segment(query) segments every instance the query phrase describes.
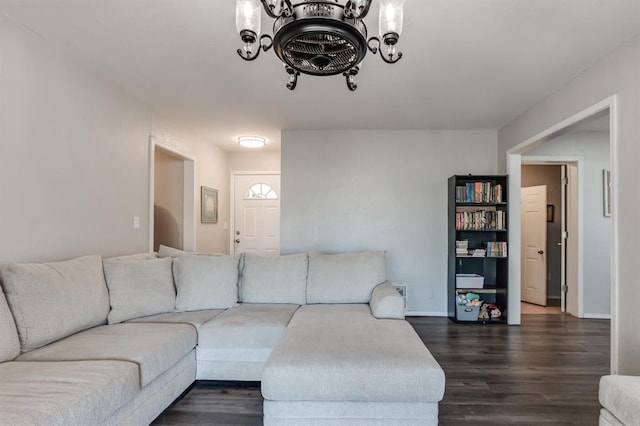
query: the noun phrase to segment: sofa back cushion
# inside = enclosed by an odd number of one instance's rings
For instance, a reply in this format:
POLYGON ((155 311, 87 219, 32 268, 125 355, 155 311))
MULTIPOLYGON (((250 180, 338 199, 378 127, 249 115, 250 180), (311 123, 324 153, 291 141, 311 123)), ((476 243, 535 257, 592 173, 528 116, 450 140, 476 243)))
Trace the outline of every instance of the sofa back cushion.
POLYGON ((247 303, 273 303, 306 305, 306 288, 308 264, 308 257, 306 253, 280 256, 262 256, 245 253, 241 277, 240 292, 240 301, 247 303))
POLYGON ((7 264, 0 272, 6 296, 17 326, 22 352, 26 352, 86 329, 106 323, 109 307, 108 291, 105 283, 101 256, 94 255, 61 262, 34 264, 7 264))
POLYGON ((173 270, 174 280, 177 292, 176 301, 176 311, 189 311, 211 309, 225 309, 234 306, 238 300, 238 280, 240 255, 209 256, 199 255, 183 255, 173 259, 173 270))
POLYGON ((157 253, 153 252, 141 252, 143 253, 138 253, 113 257, 103 260, 108 261, 121 261, 142 260, 151 260, 156 259, 159 257, 157 253))
POLYGON ((111 309, 108 315, 109 324, 117 323, 135 318, 170 312, 174 310, 176 296, 172 273, 172 258, 149 260, 107 260, 103 262, 106 282, 109 290, 111 309))
POLYGON ((159 246, 157 257, 163 258, 168 257, 175 258, 186 254, 193 255, 218 256, 224 256, 224 254, 220 253, 196 252, 191 252, 185 251, 171 247, 162 245, 159 246))
POLYGON ((14 320, 6 301, 4 294, 0 288, 0 363, 3 362, 12 360, 20 354, 20 344, 14 320))
POLYGON ((309 266, 307 288, 307 304, 326 303, 369 303, 372 292, 375 287, 386 280, 385 258, 384 251, 374 252, 346 253, 336 254, 321 254, 313 253, 309 254, 309 266))

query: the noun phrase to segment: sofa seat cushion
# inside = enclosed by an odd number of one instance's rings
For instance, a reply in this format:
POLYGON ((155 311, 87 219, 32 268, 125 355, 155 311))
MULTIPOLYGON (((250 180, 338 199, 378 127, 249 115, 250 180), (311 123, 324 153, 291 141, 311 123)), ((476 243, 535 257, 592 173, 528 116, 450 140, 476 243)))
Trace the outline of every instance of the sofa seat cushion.
POLYGON ((124 323, 106 326, 102 326, 82 332, 36 350, 21 355, 17 361, 63 361, 86 360, 117 360, 134 362, 139 366, 140 374, 140 387, 145 386, 175 363, 196 346, 197 338, 196 331, 192 326, 184 324, 137 323, 124 323))
POLYGON ((46 426, 61 425, 102 425, 118 409, 134 397, 140 391, 137 365, 131 362, 113 361, 83 361, 79 362, 11 362, 0 364, 0 425, 41 425, 46 426))
POLYGON ((369 303, 374 288, 386 280, 385 257, 384 252, 360 252, 356 253, 324 254, 309 253, 309 264, 306 300, 307 304, 328 303, 369 303))
POLYGON ((183 324, 191 324, 199 332, 202 325, 224 312, 226 311, 222 309, 213 309, 211 310, 190 311, 184 312, 174 312, 155 315, 133 319, 127 322, 133 323, 137 323, 141 322, 146 323, 167 323, 174 324, 178 323, 183 324))
POLYGON ((29 351, 83 330, 106 323, 110 305, 104 277, 101 256, 93 255, 62 262, 23 264, 8 264, 0 270, 0 274, 6 296, 17 326, 22 352, 29 351))
POLYGON ((303 401, 437 402, 443 398, 445 383, 444 372, 408 322, 401 320, 373 318, 368 305, 308 305, 300 308, 295 314, 280 341, 265 366, 262 378, 262 393, 267 400, 303 401))
POLYGON ((291 318, 299 306, 288 304, 249 304, 245 303, 227 310, 202 326, 199 333, 197 360, 246 361, 265 361, 280 339, 291 318))
POLYGON ((247 303, 282 303, 302 305, 306 304, 306 292, 308 261, 307 253, 278 256, 261 256, 250 253, 245 253, 242 271, 242 278, 240 286, 240 301, 247 303))
POLYGON ((6 301, 4 294, 0 287, 0 362, 10 361, 20 354, 20 344, 14 320, 6 301))
POLYGON ((636 376, 612 375, 601 377, 599 388, 599 400, 601 405, 623 424, 631 426, 640 426, 640 377, 636 376))

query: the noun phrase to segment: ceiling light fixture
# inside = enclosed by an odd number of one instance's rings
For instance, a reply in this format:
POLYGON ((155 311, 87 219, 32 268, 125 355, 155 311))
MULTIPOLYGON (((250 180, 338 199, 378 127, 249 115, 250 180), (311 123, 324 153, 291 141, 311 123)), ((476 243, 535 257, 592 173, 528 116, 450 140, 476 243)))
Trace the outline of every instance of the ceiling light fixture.
POLYGON ((266 142, 265 138, 257 136, 242 136, 238 138, 238 143, 242 146, 248 148, 260 148, 265 146, 266 142))
POLYGON ((403 0, 380 0, 379 29, 380 37, 373 36, 367 39, 367 28, 364 21, 373 0, 329 0, 319 1, 305 0, 294 2, 290 0, 236 0, 236 26, 245 47, 236 51, 244 60, 251 61, 257 58, 261 50, 266 51, 273 47, 276 54, 283 62, 289 78, 287 89, 295 90, 299 74, 322 76, 342 74, 346 79, 347 87, 352 91, 356 90, 355 77, 360 69, 360 65, 368 50, 375 54, 379 52, 382 59, 387 63, 396 63, 402 56, 401 52, 396 53, 396 46, 402 30, 403 20, 403 0), (262 8, 273 20, 273 37, 267 34, 260 35, 262 8))

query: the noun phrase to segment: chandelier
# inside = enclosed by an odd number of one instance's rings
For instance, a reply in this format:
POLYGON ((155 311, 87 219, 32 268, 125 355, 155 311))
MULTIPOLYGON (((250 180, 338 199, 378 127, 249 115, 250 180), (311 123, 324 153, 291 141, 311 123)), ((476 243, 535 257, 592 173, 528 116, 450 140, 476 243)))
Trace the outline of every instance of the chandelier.
POLYGON ((401 52, 396 52, 396 46, 402 30, 404 0, 380 0, 379 29, 380 37, 375 36, 368 38, 365 20, 373 0, 351 0, 339 2, 338 0, 304 0, 296 2, 289 0, 236 0, 236 26, 244 46, 236 52, 246 61, 254 61, 261 51, 267 51, 273 47, 275 53, 284 64, 285 70, 289 77, 286 87, 291 90, 295 90, 300 74, 319 76, 344 75, 349 90, 353 91, 357 89, 355 78, 360 71, 361 63, 369 49, 373 54, 379 53, 385 63, 396 63, 402 56, 401 52), (262 9, 273 19, 273 36, 266 34, 260 35, 262 9))

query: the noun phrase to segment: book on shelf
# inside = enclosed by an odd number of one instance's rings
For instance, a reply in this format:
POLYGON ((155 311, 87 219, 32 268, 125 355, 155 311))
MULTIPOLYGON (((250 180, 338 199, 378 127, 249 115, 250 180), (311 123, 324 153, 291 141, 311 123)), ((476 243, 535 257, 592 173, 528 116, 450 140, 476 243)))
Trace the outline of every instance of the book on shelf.
POLYGON ((507 242, 499 241, 495 241, 491 242, 486 242, 486 252, 488 257, 507 257, 507 242))
POLYGON ((456 186, 455 193, 456 202, 463 203, 502 203, 502 185, 500 184, 493 185, 489 182, 469 182, 462 186, 456 186))
POLYGON ((456 212, 456 230, 501 230, 505 229, 506 219, 506 212, 499 210, 494 211, 486 210, 479 210, 477 211, 470 211, 456 212))

